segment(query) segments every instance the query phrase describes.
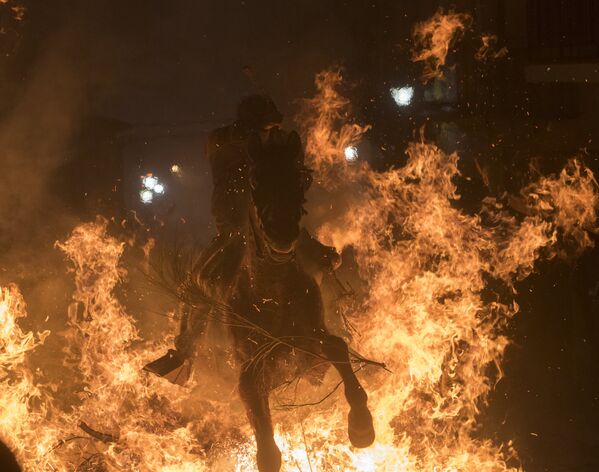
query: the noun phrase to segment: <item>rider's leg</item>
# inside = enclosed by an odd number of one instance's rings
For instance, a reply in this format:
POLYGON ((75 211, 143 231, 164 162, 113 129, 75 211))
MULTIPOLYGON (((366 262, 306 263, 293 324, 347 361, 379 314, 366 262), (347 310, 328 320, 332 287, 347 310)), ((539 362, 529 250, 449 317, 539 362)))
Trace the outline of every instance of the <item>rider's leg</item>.
POLYGON ((195 357, 197 345, 205 330, 206 321, 204 316, 198 316, 197 310, 190 307, 183 303, 181 303, 179 308, 182 318, 180 325, 180 331, 178 335, 175 339, 175 349, 169 349, 167 353, 154 361, 149 363, 144 366, 144 370, 165 378, 174 384, 184 385, 190 377, 193 358, 195 357))
POLYGON ((175 337, 175 347, 179 355, 185 359, 191 359, 195 356, 198 345, 206 330, 208 316, 207 315, 210 310, 209 306, 192 308, 185 305, 181 307, 182 317, 179 334, 175 337))
POLYGON ((344 383, 346 398, 350 406, 350 411, 348 417, 348 431, 350 440, 353 445, 357 447, 367 447, 371 445, 374 440, 375 435, 372 421, 372 417, 367 406, 367 395, 363 388, 360 384, 351 365, 349 357, 348 347, 344 340, 336 336, 325 334, 322 340, 322 351, 325 356, 329 360, 339 373, 344 383))
POLYGON ((274 440, 274 434, 268 401, 269 387, 265 374, 262 363, 254 363, 248 362, 242 368, 239 381, 239 390, 241 398, 245 406, 249 421, 254 431, 257 445, 257 460, 259 472, 279 472, 281 465, 281 454, 274 440))

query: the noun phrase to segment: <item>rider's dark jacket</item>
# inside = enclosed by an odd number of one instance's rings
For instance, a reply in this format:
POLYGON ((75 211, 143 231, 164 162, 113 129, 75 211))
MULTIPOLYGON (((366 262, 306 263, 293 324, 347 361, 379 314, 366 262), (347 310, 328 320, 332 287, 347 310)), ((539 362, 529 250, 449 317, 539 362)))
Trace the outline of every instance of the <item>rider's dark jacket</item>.
POLYGON ((219 234, 226 234, 232 231, 236 232, 243 228, 247 222, 249 201, 250 197, 248 142, 250 131, 237 122, 231 125, 217 129, 210 134, 208 138, 207 153, 213 177, 212 211, 219 234))
MULTIPOLYGON (((215 130, 208 136, 207 153, 213 177, 212 212, 215 219, 218 235, 202 253, 194 268, 192 280, 201 286, 205 284, 220 288, 225 291, 231 288, 243 257, 245 232, 248 222, 251 197, 250 177, 251 167, 251 159, 248 147, 252 131, 238 122, 215 130)), ((331 269, 339 262, 339 257, 335 250, 320 243, 304 229, 300 232, 297 245, 297 260, 308 273, 314 273, 331 269)), ((202 323, 201 319, 185 318, 182 323, 181 331, 176 340, 177 349, 185 357, 190 356, 196 339, 202 330, 202 323)), ((303 162, 298 162, 306 191, 311 183, 310 171, 304 167, 303 162)), ((276 129, 271 131, 270 139, 281 139, 287 136, 286 132, 276 129)))

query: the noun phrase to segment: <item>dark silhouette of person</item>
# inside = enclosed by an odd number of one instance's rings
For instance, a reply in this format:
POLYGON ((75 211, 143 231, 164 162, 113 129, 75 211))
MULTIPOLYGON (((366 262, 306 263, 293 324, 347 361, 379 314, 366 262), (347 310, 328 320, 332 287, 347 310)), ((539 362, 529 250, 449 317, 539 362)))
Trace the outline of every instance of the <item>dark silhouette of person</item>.
MULTIPOLYGON (((281 129, 282 115, 270 97, 258 94, 245 97, 238 106, 236 121, 230 125, 216 129, 208 136, 207 153, 213 178, 213 187, 211 210, 214 217, 218 234, 203 252, 198 261, 191 282, 211 284, 217 283, 226 289, 232 285, 242 260, 244 248, 244 232, 248 222, 248 213, 251 196, 251 171, 252 161, 248 147, 252 139, 258 139, 264 144, 287 139, 288 133, 281 129)), ((203 331, 205 324, 200 316, 185 315, 181 323, 180 332, 175 341, 176 348, 157 360, 147 365, 145 369, 177 383, 184 383, 191 371, 185 361, 193 357, 197 341, 203 331)), ((341 262, 340 256, 334 248, 323 245, 309 234, 306 230, 302 228, 296 247, 298 261, 305 271, 316 278, 321 273, 335 270, 341 262)), ((311 171, 304 166, 303 157, 297 162, 305 191, 312 183, 311 171)))

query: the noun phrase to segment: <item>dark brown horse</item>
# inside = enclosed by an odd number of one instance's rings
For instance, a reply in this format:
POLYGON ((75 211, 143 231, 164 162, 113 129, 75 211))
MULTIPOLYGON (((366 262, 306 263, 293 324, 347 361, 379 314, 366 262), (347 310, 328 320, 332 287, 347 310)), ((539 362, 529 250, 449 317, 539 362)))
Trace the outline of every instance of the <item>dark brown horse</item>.
POLYGON ((251 195, 246 229, 215 244, 220 248, 208 252, 209 257, 202 257, 194 272, 195 285, 208 299, 217 300, 228 308, 228 324, 240 365, 239 391, 256 438, 258 468, 260 472, 278 472, 281 465, 281 454, 275 443, 269 405, 269 393, 277 385, 278 369, 282 362, 298 361, 302 366, 330 362, 339 373, 344 383, 345 395, 350 407, 348 418, 349 439, 354 446, 363 448, 372 444, 375 436, 371 415, 367 406, 367 396, 353 371, 345 341, 328 333, 324 323, 320 290, 313 278, 304 272, 296 260, 295 247, 300 231, 299 223, 303 213, 305 182, 300 136, 293 132, 271 140, 265 145, 259 139, 251 140, 249 147, 251 162, 251 195))

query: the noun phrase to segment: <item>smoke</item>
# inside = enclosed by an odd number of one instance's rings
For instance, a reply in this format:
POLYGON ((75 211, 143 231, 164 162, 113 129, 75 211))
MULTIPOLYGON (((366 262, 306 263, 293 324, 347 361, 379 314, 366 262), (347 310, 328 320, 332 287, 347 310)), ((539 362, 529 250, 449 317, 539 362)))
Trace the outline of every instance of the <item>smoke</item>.
POLYGON ((6 72, 0 85, 7 107, 0 119, 0 161, 2 172, 0 180, 0 284, 18 283, 26 296, 31 314, 28 324, 39 329, 53 328, 64 320, 70 283, 61 254, 54 249, 54 243, 73 226, 75 219, 64 207, 51 185, 52 177, 58 168, 69 160, 73 147, 72 140, 86 106, 85 83, 72 54, 73 46, 76 42, 72 31, 62 29, 47 36, 40 51, 28 47, 35 45, 36 38, 15 53, 15 58, 7 65, 14 68, 6 72), (7 90, 11 90, 11 96, 7 96, 7 90), (19 65, 22 72, 18 78, 19 65))
POLYGON ((47 227, 58 214, 55 200, 48 191, 48 179, 56 168, 67 160, 67 147, 81 109, 82 99, 81 81, 66 57, 62 52, 64 45, 60 43, 34 65, 31 77, 24 88, 23 95, 12 111, 0 124, 0 146, 2 153, 3 180, 0 189, 0 236, 3 250, 11 249, 13 253, 15 246, 26 245, 32 237, 37 237, 39 232, 47 227), (53 210, 50 216, 47 210, 53 210))

